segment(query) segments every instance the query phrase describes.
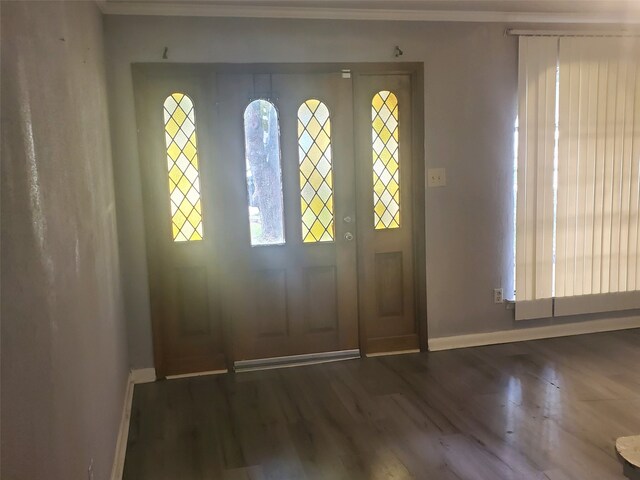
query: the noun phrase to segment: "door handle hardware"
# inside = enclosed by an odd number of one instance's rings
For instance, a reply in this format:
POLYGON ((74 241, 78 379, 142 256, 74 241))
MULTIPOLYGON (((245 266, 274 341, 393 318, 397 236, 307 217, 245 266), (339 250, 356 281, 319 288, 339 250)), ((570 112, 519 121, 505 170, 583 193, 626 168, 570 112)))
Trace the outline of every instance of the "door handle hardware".
POLYGON ((346 234, 345 232, 344 238, 348 241, 352 241, 354 237, 354 236, 351 232, 347 232, 346 234))

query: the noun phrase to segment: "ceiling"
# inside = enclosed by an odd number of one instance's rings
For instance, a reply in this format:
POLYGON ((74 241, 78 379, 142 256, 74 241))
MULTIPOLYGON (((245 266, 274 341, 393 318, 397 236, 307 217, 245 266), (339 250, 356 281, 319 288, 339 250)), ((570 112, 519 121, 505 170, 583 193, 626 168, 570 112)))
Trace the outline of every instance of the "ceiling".
POLYGON ((149 0, 102 0, 97 3, 105 14, 205 16, 236 17, 343 19, 376 20, 459 21, 475 22, 559 23, 640 24, 640 0, 150 0, 149 0))

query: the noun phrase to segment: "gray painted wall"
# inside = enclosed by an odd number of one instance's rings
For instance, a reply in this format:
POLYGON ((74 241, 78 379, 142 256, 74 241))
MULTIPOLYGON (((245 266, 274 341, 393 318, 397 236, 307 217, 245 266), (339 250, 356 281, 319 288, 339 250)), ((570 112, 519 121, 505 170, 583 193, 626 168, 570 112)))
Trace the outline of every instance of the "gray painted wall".
POLYGON ((128 374, 126 334, 119 268, 112 167, 104 63, 103 20, 93 2, 44 3, 40 2, 2 3, 1 170, 2 349, 1 422, 3 480, 86 479, 92 458, 95 480, 109 479, 110 475, 128 374))
POLYGON ((144 17, 108 16, 106 22, 108 73, 120 239, 131 359, 133 367, 153 366, 141 190, 131 72, 131 62, 160 62, 164 47, 168 47, 169 62, 394 62, 394 45, 400 45, 404 52, 403 61, 425 62, 425 138, 426 166, 447 168, 447 187, 426 189, 427 311, 430 338, 462 334, 496 331, 549 324, 551 320, 514 323, 513 312, 493 303, 493 288, 502 287, 507 295, 513 290, 513 132, 517 106, 517 38, 504 35, 505 25, 469 23, 381 22, 144 17))

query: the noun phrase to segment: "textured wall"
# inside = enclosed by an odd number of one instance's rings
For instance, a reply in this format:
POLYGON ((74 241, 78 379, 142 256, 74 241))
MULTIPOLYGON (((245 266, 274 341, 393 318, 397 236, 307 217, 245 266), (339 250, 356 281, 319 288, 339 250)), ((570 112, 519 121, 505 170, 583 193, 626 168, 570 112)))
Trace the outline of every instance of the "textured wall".
POLYGON ((104 67, 103 22, 94 2, 2 2, 1 169, 2 351, 1 420, 2 452, 2 480, 68 480, 85 479, 92 459, 95 480, 109 479, 121 415, 128 368, 127 350, 119 268, 111 154, 104 67))

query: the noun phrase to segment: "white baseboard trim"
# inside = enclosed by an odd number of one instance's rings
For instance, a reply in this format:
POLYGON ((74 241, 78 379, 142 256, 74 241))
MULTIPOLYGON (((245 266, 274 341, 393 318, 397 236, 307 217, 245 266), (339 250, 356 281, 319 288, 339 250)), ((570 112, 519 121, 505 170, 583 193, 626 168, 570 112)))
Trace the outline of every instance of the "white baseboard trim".
POLYGON ((125 392, 122 414, 120 423, 115 452, 111 475, 111 480, 122 480, 128 437, 131 416, 132 402, 135 384, 148 383, 152 382, 156 380, 156 375, 155 368, 147 368, 145 369, 135 369, 130 371, 125 392))
POLYGON ((125 394, 121 419, 117 440, 111 475, 111 480, 122 480, 124 466, 130 421, 132 401, 134 388, 133 372, 130 372, 128 378, 125 394))
POLYGON ((435 338, 428 339, 429 351, 437 351, 461 348, 516 342, 548 338, 568 336, 636 328, 640 328, 640 316, 596 320, 538 327, 524 328, 502 331, 435 338))
POLYGON ((131 372, 132 379, 134 384, 149 383, 157 380, 155 368, 144 368, 142 369, 133 369, 131 372))

